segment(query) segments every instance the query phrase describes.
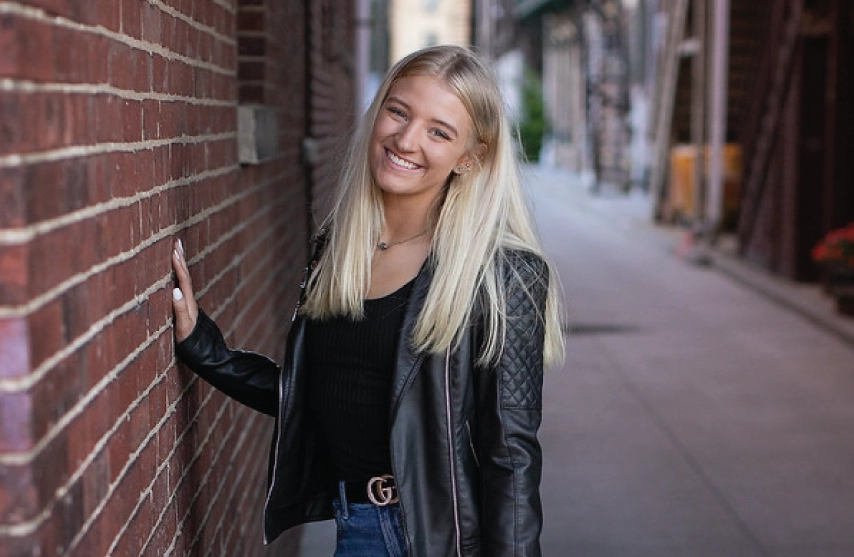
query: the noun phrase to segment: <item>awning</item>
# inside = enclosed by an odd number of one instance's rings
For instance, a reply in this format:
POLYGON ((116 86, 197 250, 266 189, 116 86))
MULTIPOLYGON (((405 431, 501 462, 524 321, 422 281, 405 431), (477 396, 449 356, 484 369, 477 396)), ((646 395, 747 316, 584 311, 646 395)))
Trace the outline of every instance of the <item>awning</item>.
POLYGON ((517 4, 513 11, 513 15, 519 19, 524 19, 541 15, 547 11, 555 11, 571 7, 575 2, 575 0, 517 0, 517 4))

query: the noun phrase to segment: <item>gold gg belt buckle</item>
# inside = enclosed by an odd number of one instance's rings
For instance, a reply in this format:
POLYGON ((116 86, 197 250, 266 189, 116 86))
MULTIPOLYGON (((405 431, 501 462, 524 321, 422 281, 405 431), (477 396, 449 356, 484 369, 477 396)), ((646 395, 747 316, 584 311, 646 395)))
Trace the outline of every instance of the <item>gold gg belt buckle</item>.
POLYGON ((398 502, 398 498, 396 493, 396 489, 394 485, 388 486, 386 484, 389 480, 393 480, 393 476, 387 474, 379 477, 374 477, 367 483, 367 494, 369 499, 374 505, 381 506, 386 506, 390 504, 398 502))

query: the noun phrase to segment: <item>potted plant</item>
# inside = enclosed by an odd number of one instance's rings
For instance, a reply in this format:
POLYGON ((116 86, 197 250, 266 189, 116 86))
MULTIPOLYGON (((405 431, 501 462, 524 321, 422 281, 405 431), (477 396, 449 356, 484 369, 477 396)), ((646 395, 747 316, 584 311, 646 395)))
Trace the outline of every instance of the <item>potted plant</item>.
POLYGON ((812 250, 812 258, 821 268, 826 287, 836 298, 839 312, 849 315, 854 315, 854 223, 850 223, 847 227, 836 229, 829 232, 812 250))

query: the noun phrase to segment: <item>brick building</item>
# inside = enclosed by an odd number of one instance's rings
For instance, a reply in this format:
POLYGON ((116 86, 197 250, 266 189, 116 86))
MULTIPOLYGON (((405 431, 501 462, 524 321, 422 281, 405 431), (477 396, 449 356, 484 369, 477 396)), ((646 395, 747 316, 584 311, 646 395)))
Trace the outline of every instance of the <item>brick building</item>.
POLYGON ((0 0, 0 556, 284 555, 291 536, 265 549, 261 542, 261 514, 272 420, 226 399, 176 363, 173 349, 170 254, 172 238, 183 239, 201 305, 222 324, 226 337, 233 344, 280 358, 313 223, 311 207, 327 195, 341 139, 353 118, 353 16, 350 4, 329 0, 286 2, 267 0, 0 0))

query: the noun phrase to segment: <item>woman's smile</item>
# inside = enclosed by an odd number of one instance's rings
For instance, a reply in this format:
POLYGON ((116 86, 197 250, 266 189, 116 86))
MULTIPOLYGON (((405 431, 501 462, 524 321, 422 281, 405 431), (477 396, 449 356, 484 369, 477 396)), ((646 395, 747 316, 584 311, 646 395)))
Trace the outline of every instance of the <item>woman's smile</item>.
POLYGON ((397 155, 393 152, 387 148, 385 150, 387 158, 395 165, 403 168, 409 170, 414 170, 420 168, 420 166, 413 162, 407 160, 397 155))

